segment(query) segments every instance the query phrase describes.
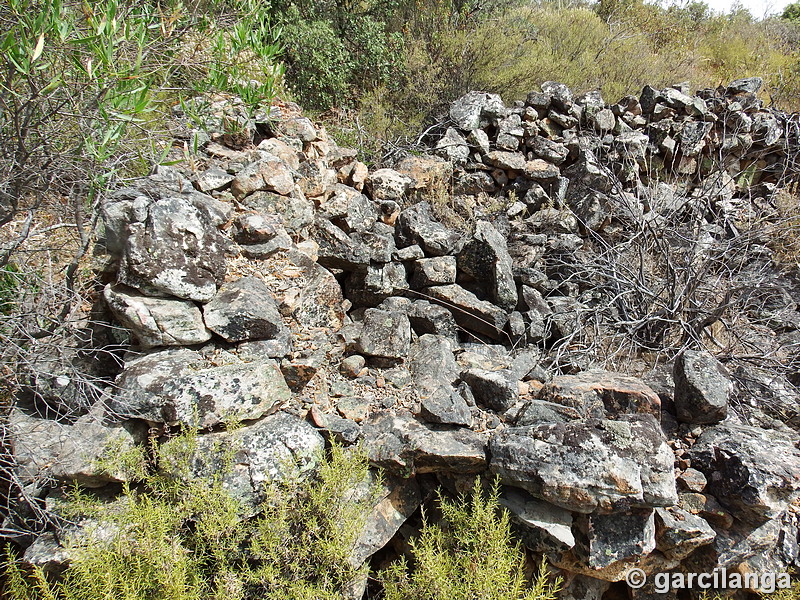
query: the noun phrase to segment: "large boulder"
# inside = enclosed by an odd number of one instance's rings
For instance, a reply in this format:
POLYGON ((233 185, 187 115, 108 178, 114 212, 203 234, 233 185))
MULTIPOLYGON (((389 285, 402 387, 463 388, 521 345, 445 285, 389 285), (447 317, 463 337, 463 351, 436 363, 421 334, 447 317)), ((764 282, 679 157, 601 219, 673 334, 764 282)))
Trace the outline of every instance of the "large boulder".
POLYGON ((748 426, 723 423, 705 430, 690 451, 692 467, 703 472, 708 482, 706 490, 720 500, 722 504, 735 511, 740 520, 758 522, 773 518, 785 510, 800 497, 800 452, 798 435, 748 426))
POLYGON ((118 277, 120 282, 138 289, 148 295, 169 295, 205 303, 212 298, 223 281, 226 269, 224 253, 227 244, 216 227, 222 223, 220 219, 210 220, 208 211, 185 197, 168 197, 151 202, 135 212, 137 219, 127 223, 125 244, 118 277))
POLYGON ((203 428, 237 420, 253 420, 273 412, 290 399, 291 395, 283 376, 273 360, 258 360, 251 362, 232 360, 228 364, 208 363, 198 352, 182 349, 153 352, 126 362, 124 370, 117 379, 115 393, 109 402, 109 412, 121 418, 138 418, 153 422, 172 424, 178 423, 203 428))
POLYGON ((485 128, 491 121, 505 116, 507 110, 499 95, 475 91, 471 91, 452 103, 449 112, 450 118, 456 126, 465 131, 470 131, 485 128))
POLYGON ((583 513, 612 510, 620 503, 640 507, 672 506, 677 500, 673 468, 674 457, 655 418, 651 415, 622 415, 618 421, 592 419, 585 421, 507 428, 495 434, 490 443, 491 471, 497 474, 503 483, 522 488, 539 498, 566 509, 583 513))

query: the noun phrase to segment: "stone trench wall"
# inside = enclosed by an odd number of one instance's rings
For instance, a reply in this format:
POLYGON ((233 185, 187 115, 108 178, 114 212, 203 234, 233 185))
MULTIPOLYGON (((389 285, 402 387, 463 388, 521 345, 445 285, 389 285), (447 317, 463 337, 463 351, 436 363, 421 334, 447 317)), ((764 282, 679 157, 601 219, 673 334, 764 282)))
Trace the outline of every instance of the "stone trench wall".
MULTIPOLYGON (((797 151, 796 126, 786 114, 762 108, 757 97, 760 79, 747 79, 693 96, 680 87, 644 91, 608 106, 597 91, 576 97, 563 85, 551 82, 509 107, 498 96, 473 91, 454 103, 425 155, 405 155, 391 168, 370 169, 287 102, 272 107, 271 114, 249 119, 234 101, 209 99, 202 106, 212 132, 233 119, 257 145, 240 147, 230 135, 190 132, 200 147, 199 158, 182 167, 166 167, 105 199, 96 261, 106 284, 94 312, 106 315, 123 362, 118 373, 107 373, 101 399, 91 407, 70 406, 69 379, 39 386, 45 401, 74 415, 68 422, 19 404, 10 415, 19 479, 45 496, 41 481, 101 487, 125 478, 101 471, 94 460, 112 444, 122 449, 177 425, 198 428, 197 474, 219 469, 218 444, 239 449, 229 487, 248 504, 260 500, 260 482, 285 476, 287 456, 306 468, 329 439, 348 445, 363 442, 372 464, 386 472, 386 486, 354 552, 354 562, 364 561, 390 542, 436 484, 454 492, 468 490, 477 476, 500 477, 503 499, 522 542, 567 574, 565 597, 597 599, 635 565, 650 573, 673 570, 783 571, 799 563, 797 501, 800 494, 800 436, 782 423, 754 426, 728 410, 735 379, 717 359, 702 349, 684 351, 658 383, 589 366, 558 371, 543 360, 553 343, 578 327, 575 289, 539 261, 548 248, 577 245, 625 218, 660 225, 700 202, 713 205, 717 231, 771 198, 784 181, 787 158, 797 151), (436 220, 443 188, 454 205, 473 207, 490 195, 508 200, 502 213, 491 216, 473 212, 468 234, 436 220), (223 426, 233 418, 245 425, 230 433, 223 426)), ((27 547, 26 560, 49 567, 65 559, 56 537, 48 531, 27 547)), ((796 332, 799 315, 791 297, 775 314, 782 332, 796 332)), ((652 590, 629 590, 632 597, 648 597, 652 590)))

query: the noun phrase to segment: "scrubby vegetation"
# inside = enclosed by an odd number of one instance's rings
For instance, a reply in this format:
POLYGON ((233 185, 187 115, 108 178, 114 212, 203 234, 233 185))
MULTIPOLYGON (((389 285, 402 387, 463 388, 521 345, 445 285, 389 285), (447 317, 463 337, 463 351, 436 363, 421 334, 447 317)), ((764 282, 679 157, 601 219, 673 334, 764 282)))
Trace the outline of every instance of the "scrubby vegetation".
POLYGON ((411 541, 411 554, 413 558, 413 569, 409 571, 407 563, 401 560, 382 574, 386 600, 402 600, 412 598, 419 600, 437 600, 441 599, 468 600, 475 597, 484 600, 556 600, 561 580, 549 581, 546 563, 542 563, 530 586, 525 576, 525 555, 520 545, 512 542, 508 512, 498 513, 499 488, 495 486, 487 498, 477 484, 470 499, 462 497, 454 501, 440 495, 438 507, 441 512, 441 519, 434 522, 425 520, 418 538, 411 541))
MULTIPOLYGON (((213 477, 191 478, 189 463, 194 434, 186 434, 161 446, 156 461, 171 465, 171 477, 162 477, 139 450, 114 455, 106 467, 139 478, 114 499, 94 497, 92 493, 75 487, 59 502, 61 518, 81 524, 80 534, 65 534, 65 546, 71 562, 59 579, 53 579, 39 567, 27 568, 11 558, 5 563, 5 597, 11 600, 93 600, 104 598, 139 600, 246 599, 344 599, 350 585, 365 574, 348 560, 376 498, 380 482, 369 474, 365 453, 334 446, 313 477, 266 485, 263 501, 255 509, 235 497, 223 484, 225 468, 213 477), (174 477, 173 469, 185 469, 184 477, 174 477)), ((412 541, 413 566, 401 561, 381 575, 386 598, 445 599, 554 600, 559 582, 550 583, 544 563, 532 583, 525 577, 525 553, 511 541, 508 515, 499 509, 497 487, 486 497, 478 485, 470 501, 438 498, 443 522, 426 522, 417 541, 412 541)))

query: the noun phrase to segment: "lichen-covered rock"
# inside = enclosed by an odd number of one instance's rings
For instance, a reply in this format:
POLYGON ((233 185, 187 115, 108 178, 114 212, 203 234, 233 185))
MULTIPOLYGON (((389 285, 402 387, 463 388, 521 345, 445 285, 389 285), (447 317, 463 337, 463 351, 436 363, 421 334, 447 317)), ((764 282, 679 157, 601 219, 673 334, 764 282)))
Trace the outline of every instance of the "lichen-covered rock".
POLYGON ((723 423, 706 429, 691 449, 690 454, 693 468, 700 470, 705 475, 708 482, 706 489, 736 514, 739 519, 754 522, 774 518, 800 497, 800 452, 797 435, 748 426, 723 423))
POLYGON ((706 351, 687 350, 674 361, 673 376, 675 383, 675 395, 674 400, 678 419, 686 423, 701 424, 715 423, 723 420, 727 415, 729 398, 732 391, 732 382, 724 366, 706 351))
POLYGON ((173 476, 189 476, 195 478, 208 478, 219 477, 226 490, 235 498, 250 508, 254 507, 265 498, 266 486, 289 479, 307 476, 318 466, 325 445, 323 437, 314 427, 298 417, 284 413, 277 413, 249 426, 232 431, 197 435, 191 446, 191 454, 184 458, 183 448, 175 448, 174 454, 168 444, 162 451, 162 470, 173 476), (182 472, 184 461, 188 458, 188 473, 182 472))
POLYGON ((246 165, 235 177, 231 183, 231 191, 237 199, 241 199, 257 191, 273 191, 282 195, 289 195, 294 189, 294 180, 291 169, 283 160, 266 152, 262 152, 263 156, 260 160, 246 165))
POLYGON ((453 102, 450 107, 449 116, 456 126, 465 131, 481 129, 497 118, 505 116, 507 110, 499 95, 475 91, 471 91, 453 102))
POLYGON ((412 285, 417 289, 435 285, 446 285, 456 283, 457 265, 456 257, 450 256, 441 256, 439 257, 425 258, 415 261, 414 266, 414 273, 412 279, 412 285))
POLYGON ((539 399, 573 408, 584 417, 613 417, 623 414, 650 414, 660 419, 661 404, 658 395, 640 379, 613 372, 598 370, 589 370, 578 374, 557 376, 543 386, 537 395, 539 399))
POLYGON ((375 171, 370 174, 366 184, 368 190, 373 200, 398 200, 403 198, 414 182, 411 178, 393 169, 383 168, 375 171))
POLYGON ((460 135, 456 129, 449 127, 446 131, 443 137, 437 143, 435 149, 436 153, 450 162, 457 165, 465 163, 469 157, 470 153, 470 149, 465 139, 460 135))
POLYGON ((117 280, 150 295, 171 295, 204 303, 211 299, 224 278, 226 268, 224 254, 227 244, 217 229, 219 223, 211 220, 207 212, 184 197, 169 197, 154 201, 136 210, 138 218, 128 223, 123 255, 117 280))
POLYGON ((462 380, 468 384, 476 401, 481 404, 503 413, 516 403, 519 397, 518 382, 511 377, 511 373, 507 370, 492 371, 479 368, 469 368, 461 374, 462 380))
POLYGON ((127 473, 111 466, 120 454, 130 450, 144 441, 147 431, 140 423, 132 422, 120 424, 106 418, 103 402, 97 402, 88 413, 80 417, 73 424, 45 418, 16 406, 8 416, 7 428, 16 463, 16 474, 23 485, 40 482, 49 477, 61 480, 73 481, 87 487, 103 486, 110 482, 127 481, 127 473))
POLYGON ((363 425, 364 441, 371 463, 397 474, 407 477, 415 473, 442 473, 475 474, 483 471, 487 468, 486 437, 463 427, 455 429, 438 427, 434 429, 424 425, 406 414, 393 415, 386 412, 372 414, 363 425))
POLYGON ((673 470, 674 457, 653 415, 623 415, 618 421, 590 420, 509 428, 495 434, 490 442, 491 469, 505 484, 523 488, 535 496, 558 506, 578 512, 611 511, 621 500, 630 505, 648 507, 673 505, 677 500, 673 470))
POLYGON ((656 547, 654 511, 648 508, 615 511, 611 514, 594 514, 577 516, 575 528, 579 533, 576 537, 575 555, 583 560, 589 568, 600 570, 619 563, 628 563, 653 551, 656 547))
POLYGON ((394 359, 403 359, 408 355, 411 339, 411 330, 407 315, 399 311, 389 311, 376 309, 365 310, 363 328, 358 344, 361 353, 371 356, 394 359))
POLYGON ((496 339, 505 339, 504 327, 508 319, 507 313, 490 302, 480 300, 472 293, 456 284, 444 286, 435 286, 427 288, 423 291, 435 302, 438 301, 452 313, 457 323, 466 329, 487 335, 496 339))
POLYGON ((236 361, 218 366, 208 365, 197 352, 183 349, 158 351, 128 361, 116 382, 116 392, 108 402, 109 413, 125 418, 138 418, 150 421, 171 424, 179 423, 204 428, 231 421, 256 419, 276 410, 290 398, 290 392, 282 375, 274 361, 264 360, 249 362, 236 361))
POLYGON ((712 543, 716 535, 714 529, 702 518, 677 507, 655 509, 656 521, 656 539, 657 549, 669 558, 678 559, 683 559, 693 552, 697 548, 712 543))
POLYGON ((276 339, 285 335, 285 327, 276 302, 269 287, 260 279, 253 277, 244 277, 222 286, 215 297, 203 307, 203 314, 206 325, 209 329, 229 342, 236 342, 248 340, 259 340, 276 339))
POLYGON ((421 405, 420 416, 426 421, 434 423, 470 426, 473 421, 468 405, 462 396, 456 392, 453 384, 458 380, 459 368, 454 359, 451 344, 446 338, 428 334, 420 337, 417 343, 412 346, 409 355, 409 367, 414 385, 419 396, 421 405))
POLYGON ((499 231, 487 221, 478 221, 472 239, 464 247, 458 256, 458 269, 473 278, 481 284, 487 292, 490 300, 501 308, 509 312, 516 306, 518 298, 517 289, 512 270, 512 260, 509 254, 505 239, 499 231))
POLYGON ((104 290, 104 299, 118 321, 131 331, 142 347, 194 345, 207 341, 211 336, 204 323, 200 309, 193 302, 186 300, 148 297, 127 286, 108 284, 104 290))
POLYGON ((514 488, 506 488, 499 500, 500 504, 510 512, 512 525, 524 545, 529 549, 535 552, 545 552, 562 551, 572 548, 575 544, 575 539, 572 532, 573 518, 572 514, 566 510, 533 497, 521 490, 514 488))
POLYGON ((396 235, 399 246, 420 245, 429 255, 438 256, 452 254, 461 240, 462 235, 449 229, 434 219, 430 205, 426 202, 420 202, 402 211, 397 218, 396 229, 396 235))

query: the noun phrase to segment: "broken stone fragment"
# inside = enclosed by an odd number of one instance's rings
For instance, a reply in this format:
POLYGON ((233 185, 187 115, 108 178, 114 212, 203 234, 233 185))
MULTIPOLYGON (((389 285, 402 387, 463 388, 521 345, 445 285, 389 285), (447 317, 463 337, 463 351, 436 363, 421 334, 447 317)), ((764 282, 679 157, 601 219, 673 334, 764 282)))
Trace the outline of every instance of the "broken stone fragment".
POLYGON ((201 310, 191 301, 172 298, 154 298, 146 296, 127 286, 108 284, 104 290, 104 299, 118 321, 131 331, 142 347, 194 345, 207 341, 212 336, 203 322, 201 310))
POLYGON ((408 318, 403 312, 395 311, 388 311, 377 309, 367 309, 364 314, 363 328, 358 344, 361 353, 369 356, 394 359, 404 359, 408 354, 411 338, 411 330, 408 318))
POLYGON ((457 248, 462 236, 458 233, 447 228, 436 220, 433 216, 430 205, 426 202, 421 202, 411 206, 400 213, 396 223, 396 234, 398 245, 403 246, 417 245, 423 248, 430 256, 441 256, 451 254, 457 248))
POLYGON ((437 302, 448 309, 454 316, 456 323, 465 329, 486 335, 496 339, 505 340, 508 336, 503 330, 508 319, 507 313, 490 302, 480 300, 472 293, 456 284, 444 286, 435 286, 427 288, 423 291, 432 301, 437 302))
POLYGON ((673 374, 675 385, 675 403, 678 419, 683 422, 697 424, 717 423, 727 416, 729 398, 732 391, 732 383, 729 375, 723 365, 708 352, 687 350, 675 360, 673 374))
POLYGON ((505 238, 487 221, 479 221, 476 225, 472 240, 467 243, 458 255, 458 265, 459 271, 468 275, 476 280, 485 289, 490 300, 501 308, 509 312, 516 306, 518 298, 516 284, 514 280, 512 269, 512 260, 508 251, 505 238))
POLYGON ((706 491, 716 497, 742 521, 755 523, 776 517, 800 497, 800 451, 797 447, 798 435, 766 430, 750 426, 721 423, 705 430, 689 452, 692 466, 702 472, 708 481, 706 491))
POLYGON ((405 477, 418 473, 444 473, 475 474, 486 470, 487 463, 486 450, 486 436, 465 428, 428 427, 406 414, 393 415, 386 412, 372 414, 363 425, 364 440, 371 463, 405 477))
POLYGON ((256 191, 273 191, 282 195, 289 195, 294 190, 294 180, 291 170, 287 164, 278 157, 265 152, 263 158, 256 162, 249 164, 237 173, 231 184, 231 191, 237 199, 241 199, 256 191))
POLYGON ((131 450, 144 441, 147 433, 146 428, 138 422, 116 423, 106 417, 104 403, 100 401, 94 405, 90 411, 71 424, 41 417, 33 412, 15 406, 8 417, 7 428, 14 451, 16 473, 23 485, 39 482, 48 477, 75 482, 88 487, 103 486, 110 482, 128 481, 128 474, 121 469, 115 460, 119 455, 131 450))
POLYGON ((269 287, 260 279, 253 277, 243 277, 235 281, 224 285, 213 299, 202 308, 206 326, 229 342, 253 340, 276 339, 284 333, 285 327, 276 302, 269 287))

